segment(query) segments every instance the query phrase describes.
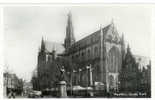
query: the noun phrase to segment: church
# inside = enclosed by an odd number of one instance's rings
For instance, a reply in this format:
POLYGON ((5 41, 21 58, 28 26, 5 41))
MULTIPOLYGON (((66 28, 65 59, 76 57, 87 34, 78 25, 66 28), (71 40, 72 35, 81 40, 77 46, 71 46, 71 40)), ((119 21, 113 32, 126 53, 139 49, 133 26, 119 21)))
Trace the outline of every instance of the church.
MULTIPOLYGON (((41 47, 38 54, 38 60, 37 71, 39 76, 43 76, 42 75, 46 76, 46 71, 43 72, 48 61, 53 61, 58 57, 65 57, 73 63, 76 65, 71 67, 73 67, 71 72, 66 72, 67 74, 72 73, 72 76, 71 81, 73 85, 79 85, 84 87, 93 86, 98 83, 101 83, 107 91, 113 90, 117 90, 118 88, 119 82, 120 84, 119 75, 121 70, 122 62, 123 57, 124 59, 125 50, 124 35, 120 36, 113 22, 112 22, 108 25, 104 27, 100 27, 100 29, 95 32, 94 32, 89 35, 78 41, 77 42, 74 36, 74 27, 72 21, 72 15, 70 12, 68 15, 66 30, 66 36, 63 44, 53 43, 51 43, 42 39, 41 46, 41 47)), ((42 84, 46 82, 42 80, 42 84)))

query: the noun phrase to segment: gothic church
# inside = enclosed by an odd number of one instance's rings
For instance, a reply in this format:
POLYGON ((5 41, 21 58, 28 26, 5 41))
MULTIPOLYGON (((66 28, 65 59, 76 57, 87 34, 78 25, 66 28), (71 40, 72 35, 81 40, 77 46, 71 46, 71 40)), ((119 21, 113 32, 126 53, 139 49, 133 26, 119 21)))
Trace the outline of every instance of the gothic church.
POLYGON ((75 80, 73 85, 77 85, 84 86, 84 87, 94 85, 97 83, 102 83, 106 90, 109 91, 114 89, 117 90, 118 88, 119 80, 119 76, 121 69, 122 64, 122 60, 124 56, 125 50, 124 36, 123 35, 120 37, 115 26, 113 22, 108 25, 105 27, 101 28, 95 32, 89 35, 78 41, 75 40, 74 33, 74 28, 72 22, 72 16, 69 12, 68 17, 66 29, 66 36, 64 40, 64 44, 59 44, 47 43, 49 42, 42 39, 41 48, 39 52, 38 59, 38 74, 42 72, 40 71, 44 68, 46 61, 47 61, 56 57, 60 55, 62 55, 66 57, 76 64, 77 68, 73 68, 74 70, 74 74, 73 79, 75 80), (91 64, 91 68, 89 72, 87 66, 89 65, 90 66, 91 64))

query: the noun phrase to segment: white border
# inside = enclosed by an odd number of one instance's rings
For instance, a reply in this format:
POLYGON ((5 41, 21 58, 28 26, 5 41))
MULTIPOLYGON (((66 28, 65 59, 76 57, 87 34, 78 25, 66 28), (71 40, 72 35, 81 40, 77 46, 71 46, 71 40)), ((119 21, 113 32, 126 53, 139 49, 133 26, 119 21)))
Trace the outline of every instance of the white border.
POLYGON ((155 3, 155 1, 153 0, 0 0, 0 3, 12 3, 10 4, 16 3, 14 4, 19 3, 155 3))
MULTIPOLYGON (((152 85, 151 83, 152 91, 152 96, 151 94, 152 98, 151 99, 153 100, 154 97, 153 93, 154 95, 155 85, 154 86, 155 79, 153 77, 155 74, 154 75, 155 70, 153 66, 155 65, 155 51, 154 53, 155 49, 155 43, 154 45, 155 41, 155 4, 149 4, 147 1, 148 4, 142 4, 145 2, 141 2, 141 4, 134 4, 130 2, 127 3, 129 4, 124 4, 121 2, 123 4, 120 4, 117 2, 116 4, 109 2, 105 2, 103 3, 107 3, 109 4, 105 4, 97 2, 95 2, 100 0, 96 0, 94 3, 94 0, 90 0, 93 1, 88 3, 89 0, 87 0, 84 2, 79 2, 76 1, 72 2, 70 2, 74 0, 67 0, 70 1, 66 3, 59 2, 63 0, 59 0, 51 3, 50 1, 50 3, 46 3, 42 1, 38 0, 41 1, 36 3, 38 4, 33 4, 35 0, 28 0, 24 2, 32 2, 29 4, 23 4, 23 1, 21 0, 19 1, 21 2, 18 2, 19 0, 14 0, 17 1, 17 2, 13 3, 15 2, 10 3, 11 0, 6 0, 6 2, 1 3, 1 1, 0 0, 1 5, 0 3, 0 67, 1 65, 0 70, 1 75, 0 80, 1 78, 0 85, 0 98, 1 100, 4 99, 3 96, 3 64, 4 66, 3 59, 3 34, 4 36, 3 27, 3 7, 7 7, 9 6, 13 7, 18 6, 42 6, 40 7, 49 6, 114 6, 112 5, 119 6, 129 6, 127 5, 142 6, 151 7, 152 9, 152 28, 151 41, 150 45, 151 43, 151 60, 152 66, 151 64, 152 71, 151 76, 152 76, 151 80, 152 78, 152 85), (78 3, 74 3, 76 2, 77 2, 78 3), (7 1, 7 5, 6 3, 7 1)), ((145 98, 135 98, 138 99, 145 100, 145 98)), ((113 100, 118 100, 115 98, 113 98, 113 100)), ((126 98, 120 98, 123 100, 126 98)), ((140 0, 133 0, 135 1, 139 1, 140 0)), ((103 99, 108 99, 106 98, 100 98, 103 99)), ((116 1, 114 0, 109 0, 112 1, 116 1)), ((50 0, 46 0, 44 1, 48 1, 50 0)), ((150 0, 148 1, 152 1, 154 0, 150 0)), ((119 0, 122 1, 124 0, 119 0)), ((130 0, 132 1, 134 1, 132 0, 130 0)), ((155 1, 153 2, 155 3, 155 1)), ((83 99, 85 99, 84 97, 83 99)), ((91 99, 90 97, 89 99, 91 99)), ((132 99, 134 99, 133 97, 132 99)), ((2 0, 3 1, 5 0, 2 0)), ((145 0, 144 1, 146 2, 145 0)))

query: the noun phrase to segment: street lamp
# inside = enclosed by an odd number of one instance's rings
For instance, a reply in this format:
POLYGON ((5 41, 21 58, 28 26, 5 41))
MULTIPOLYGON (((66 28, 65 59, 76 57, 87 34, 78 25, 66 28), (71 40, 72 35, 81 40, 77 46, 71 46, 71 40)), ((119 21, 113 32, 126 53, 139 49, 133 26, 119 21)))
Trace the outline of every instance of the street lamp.
POLYGON ((86 65, 86 69, 89 71, 87 71, 88 75, 89 82, 88 82, 91 87, 93 85, 92 80, 92 71, 91 64, 87 66, 86 65))
POLYGON ((82 70, 83 69, 79 69, 79 77, 78 83, 80 84, 80 77, 81 73, 80 73, 82 70))
POLYGON ((71 96, 73 93, 73 89, 74 77, 74 73, 76 72, 73 68, 71 75, 71 96))
POLYGON ((91 67, 87 66, 86 66, 88 78, 87 76, 87 88, 89 85, 89 68, 91 67))

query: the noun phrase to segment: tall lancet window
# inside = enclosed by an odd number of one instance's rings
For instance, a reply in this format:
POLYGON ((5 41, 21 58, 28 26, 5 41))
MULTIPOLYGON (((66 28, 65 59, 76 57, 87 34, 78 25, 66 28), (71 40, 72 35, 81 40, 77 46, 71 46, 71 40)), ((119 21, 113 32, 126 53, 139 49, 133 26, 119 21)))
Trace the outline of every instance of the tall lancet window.
POLYGON ((49 59, 49 55, 47 53, 46 57, 46 61, 47 63, 49 59))

